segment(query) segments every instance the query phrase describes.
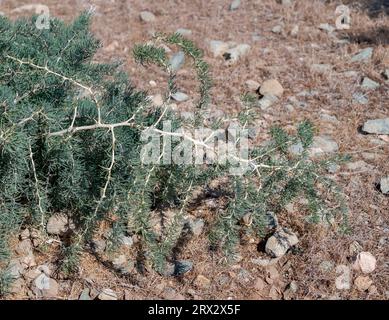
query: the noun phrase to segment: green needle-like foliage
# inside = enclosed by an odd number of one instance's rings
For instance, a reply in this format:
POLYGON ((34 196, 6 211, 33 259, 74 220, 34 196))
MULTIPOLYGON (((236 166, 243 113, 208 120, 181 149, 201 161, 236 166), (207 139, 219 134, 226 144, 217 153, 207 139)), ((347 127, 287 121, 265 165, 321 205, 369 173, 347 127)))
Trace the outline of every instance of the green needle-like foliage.
MULTIPOLYGON (((131 84, 126 74, 120 72, 117 65, 92 63, 92 59, 100 44, 89 32, 89 14, 83 14, 68 26, 56 19, 51 20, 49 30, 38 30, 35 26, 35 18, 13 22, 0 16, 0 268, 6 270, 9 253, 9 238, 23 225, 31 225, 44 231, 48 218, 55 213, 66 213, 77 226, 69 239, 63 242, 63 269, 69 271, 76 269, 80 253, 93 238, 101 222, 106 221, 111 228, 110 237, 112 244, 117 244, 124 233, 137 234, 141 240, 141 248, 159 272, 163 272, 165 261, 169 259, 181 231, 186 211, 195 189, 206 188, 214 178, 228 176, 231 164, 146 164, 140 160, 144 143, 141 133, 146 129, 169 135, 163 128, 162 122, 169 119, 173 129, 184 128, 189 130, 204 123, 204 116, 210 96, 211 83, 208 66, 202 59, 202 52, 190 41, 177 34, 169 35, 158 34, 151 44, 134 46, 135 60, 144 65, 156 64, 166 71, 169 77, 164 105, 158 108, 151 105, 145 92, 137 91, 131 84), (183 120, 168 108, 171 95, 176 91, 175 74, 170 68, 165 51, 159 47, 161 43, 177 46, 192 59, 199 83, 199 97, 194 119, 183 120), (152 211, 164 212, 169 209, 176 213, 161 237, 154 232, 151 223, 152 211)), ((268 211, 276 212, 299 195, 308 198, 311 215, 316 220, 332 213, 321 198, 318 183, 336 194, 341 194, 323 174, 326 162, 318 163, 309 160, 307 150, 312 142, 313 128, 308 122, 299 127, 297 137, 291 137, 278 127, 272 130, 273 139, 269 146, 251 149, 248 169, 244 175, 230 177, 230 182, 226 188, 228 203, 225 210, 221 210, 212 225, 210 237, 212 246, 222 248, 230 255, 236 251, 241 230, 240 220, 249 213, 253 216, 248 231, 261 237, 266 227, 266 215, 268 211), (287 152, 289 144, 300 140, 305 150, 301 156, 291 157, 287 152)), ((252 110, 245 110, 240 117, 243 127, 248 127, 252 110)), ((183 133, 180 140, 189 139, 183 133)), ((191 141, 202 146, 203 141, 191 141)), ((172 141, 173 148, 180 141, 172 141)), ((4 274, 0 279, 8 279, 4 274)))

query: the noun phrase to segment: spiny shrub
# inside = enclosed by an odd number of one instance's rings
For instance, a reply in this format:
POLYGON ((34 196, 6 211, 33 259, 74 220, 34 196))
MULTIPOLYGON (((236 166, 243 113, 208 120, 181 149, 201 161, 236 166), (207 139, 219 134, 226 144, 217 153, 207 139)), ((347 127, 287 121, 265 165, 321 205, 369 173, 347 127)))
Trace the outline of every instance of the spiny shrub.
MULTIPOLYGON (((179 236, 184 215, 195 189, 205 189, 211 181, 219 177, 227 177, 229 181, 226 191, 228 203, 211 224, 210 240, 213 248, 222 248, 229 256, 236 252, 242 227, 239 221, 249 213, 252 221, 244 230, 260 237, 266 227, 266 215, 268 211, 278 212, 298 195, 308 198, 312 220, 332 215, 335 209, 344 208, 333 203, 334 210, 325 205, 320 189, 339 195, 335 185, 322 174, 328 161, 314 162, 309 159, 308 150, 312 142, 313 128, 307 121, 299 125, 297 136, 290 136, 280 128, 274 128, 271 133, 273 138, 265 147, 250 147, 246 160, 235 155, 234 160, 222 163, 210 162, 203 164, 145 163, 143 132, 152 132, 164 137, 173 136, 172 147, 177 147, 185 141, 196 147, 207 148, 207 139, 190 136, 188 132, 207 123, 208 106, 211 83, 208 66, 202 59, 203 54, 192 42, 177 34, 169 35, 159 34, 148 44, 134 46, 135 60, 145 66, 155 63, 168 74, 168 86, 163 107, 152 106, 145 92, 136 90, 118 64, 99 64, 91 61, 100 44, 89 31, 90 14, 84 13, 69 25, 55 19, 51 20, 49 30, 38 30, 35 26, 35 18, 12 21, 0 16, 0 260, 5 271, 10 254, 9 238, 23 226, 34 226, 44 232, 48 218, 55 213, 65 213, 75 223, 75 229, 70 238, 62 242, 64 271, 76 269, 80 254, 93 237, 103 220, 110 229, 110 242, 115 246, 124 234, 136 234, 140 240, 140 247, 150 258, 156 270, 162 272, 179 236), (178 47, 192 60, 199 82, 199 95, 192 119, 183 119, 170 109, 170 99, 176 91, 176 75, 161 43, 178 47), (152 211, 158 211, 163 216, 170 209, 175 214, 161 236, 155 233, 150 222, 152 211), (304 149, 300 156, 289 156, 288 145, 301 141, 304 149), (231 168, 244 164, 247 170, 241 175, 230 175, 231 168), (168 120, 172 128, 170 132, 164 131, 163 123, 168 120)), ((242 128, 249 127, 255 107, 248 104, 238 116, 242 128)), ((223 122, 214 120, 209 128, 217 129, 223 122)), ((165 143, 161 142, 162 152, 160 158, 168 152, 165 143)), ((227 143, 239 144, 238 138, 227 143)))

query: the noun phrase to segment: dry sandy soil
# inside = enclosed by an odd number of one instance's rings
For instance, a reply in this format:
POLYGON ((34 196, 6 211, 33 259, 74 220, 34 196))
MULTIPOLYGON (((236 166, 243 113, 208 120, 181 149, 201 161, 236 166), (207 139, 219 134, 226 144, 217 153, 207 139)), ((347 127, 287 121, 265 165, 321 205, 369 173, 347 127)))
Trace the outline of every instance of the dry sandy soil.
MULTIPOLYGON (((381 177, 389 174, 389 136, 363 135, 358 128, 368 119, 389 117, 389 84, 381 74, 389 65, 389 16, 383 13, 373 16, 350 1, 352 22, 351 29, 329 33, 318 28, 321 23, 335 24, 337 1, 298 0, 291 6, 280 5, 276 0, 242 0, 239 9, 229 11, 230 0, 163 0, 159 1, 145 0, 65 0, 61 1, 45 0, 51 15, 70 21, 81 11, 94 5, 96 9, 92 30, 104 45, 96 57, 96 61, 109 61, 121 59, 136 86, 153 94, 163 92, 164 76, 156 70, 144 69, 135 64, 131 51, 134 45, 148 40, 154 31, 173 32, 180 28, 192 29, 191 39, 205 52, 206 61, 211 65, 214 82, 212 106, 232 116, 241 108, 240 96, 248 90, 245 83, 249 79, 260 83, 269 78, 277 78, 286 91, 279 102, 259 114, 258 125, 262 133, 260 139, 266 140, 266 132, 274 124, 280 125, 290 130, 302 119, 311 119, 320 134, 328 134, 338 142, 341 151, 353 155, 353 162, 364 161, 362 168, 343 167, 333 176, 344 189, 349 202, 351 234, 341 234, 337 228, 307 225, 299 211, 281 213, 280 223, 298 233, 300 241, 297 250, 291 251, 272 267, 261 267, 252 263, 251 258, 265 257, 265 253, 258 251, 257 244, 248 244, 241 247, 242 260, 231 266, 223 263, 220 256, 209 252, 206 237, 199 237, 190 242, 179 258, 194 261, 194 270, 179 278, 164 278, 150 271, 145 275, 135 273, 131 279, 120 276, 87 253, 83 256, 80 272, 74 279, 57 279, 60 284, 59 299, 77 299, 84 288, 90 288, 92 297, 105 287, 114 290, 120 299, 351 299, 389 299, 389 198, 381 193, 376 186, 381 177), (368 290, 360 291, 353 284, 349 290, 337 290, 335 266, 350 265, 353 254, 349 249, 356 240, 361 250, 371 252, 377 260, 377 267, 369 276, 373 283, 368 290), (234 65, 228 65, 222 57, 214 58, 209 49, 208 40, 234 41, 251 45, 251 51, 234 65), (365 47, 374 47, 373 58, 366 62, 351 62, 351 57, 365 47), (360 87, 361 80, 365 75, 381 84, 379 88, 365 92, 360 87), (149 23, 141 22, 139 15, 144 9, 155 13, 156 21, 149 23), (311 64, 330 64, 333 70, 320 73, 312 71, 311 64), (357 92, 364 92, 370 101, 365 105, 357 103, 352 96, 357 92), (210 279, 210 284, 203 286, 194 281, 200 273, 210 279), (325 260, 335 267, 325 270, 320 266, 325 260), (301 102, 290 109, 291 97, 295 97, 301 102), (293 280, 298 284, 297 290, 286 290, 293 280), (277 25, 282 25, 282 33, 276 34, 271 29, 277 25), (300 28, 296 36, 289 34, 297 24, 300 28), (338 121, 331 121, 323 114, 335 116, 338 121), (154 87, 149 84, 151 79, 158 84, 154 87)), ((196 93, 196 86, 188 64, 179 73, 181 88, 193 98, 196 93)), ((1 2, 1 11, 13 18, 31 13, 12 10, 32 2, 14 0, 1 2)), ((212 212, 207 201, 193 211, 196 216, 206 218, 212 212)), ((41 263, 55 261, 56 257, 44 252, 36 252, 36 259, 41 263)), ((7 298, 35 299, 26 286, 22 291, 7 298)), ((352 280, 362 274, 352 270, 352 280)))

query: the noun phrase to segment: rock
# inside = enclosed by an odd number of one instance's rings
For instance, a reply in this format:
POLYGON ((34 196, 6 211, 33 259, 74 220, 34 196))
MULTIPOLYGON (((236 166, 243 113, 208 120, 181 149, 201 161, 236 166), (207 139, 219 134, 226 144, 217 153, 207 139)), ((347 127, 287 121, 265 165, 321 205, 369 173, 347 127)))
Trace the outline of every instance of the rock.
POLYGON ((21 241, 16 248, 16 250, 15 250, 17 254, 24 256, 32 254, 33 250, 33 246, 31 240, 27 239, 22 241, 21 241))
POLYGON ((230 47, 229 43, 228 43, 221 41, 215 40, 211 40, 210 43, 210 50, 213 54, 214 57, 217 57, 223 55, 230 47))
POLYGON ((209 279, 202 275, 198 275, 194 281, 194 285, 199 288, 208 288, 210 286, 211 282, 209 279))
POLYGON ((20 258, 20 261, 22 265, 26 268, 28 268, 36 266, 35 258, 33 254, 31 253, 25 256, 20 258))
POLYGON ((192 30, 183 28, 180 28, 176 30, 176 34, 177 33, 185 37, 188 37, 192 35, 192 30))
POLYGON ((297 36, 299 32, 299 26, 297 25, 295 25, 292 29, 290 33, 291 36, 293 37, 297 37, 297 36))
POLYGON ((63 235, 68 231, 71 226, 69 223, 69 220, 67 216, 62 214, 54 214, 54 215, 50 217, 47 223, 46 229, 48 234, 53 235, 59 235, 59 236, 63 235))
POLYGON ((163 98, 161 94, 156 94, 156 95, 151 97, 152 104, 157 107, 161 107, 164 103, 164 102, 163 98))
POLYGON ((97 253, 101 253, 100 254, 104 252, 106 247, 106 242, 104 240, 100 239, 95 239, 91 241, 91 246, 93 250, 97 253))
POLYGON ((35 295, 39 297, 50 298, 55 298, 58 296, 59 286, 57 282, 53 279, 49 278, 48 276, 43 273, 42 273, 33 281, 33 285, 32 289, 35 295))
POLYGON ((369 47, 364 49, 357 54, 355 55, 351 58, 351 62, 359 62, 366 61, 371 59, 373 52, 373 48, 371 47, 369 47))
POLYGON ((261 86, 260 85, 257 81, 251 80, 247 80, 245 83, 246 86, 249 91, 254 91, 259 90, 257 89, 261 86))
POLYGON ((239 44, 239 45, 230 49, 229 49, 223 53, 223 55, 224 59, 233 63, 239 60, 239 59, 247 54, 251 48, 251 46, 247 44, 239 44))
POLYGON ((349 249, 349 253, 351 257, 356 257, 359 253, 363 251, 363 249, 361 245, 360 245, 358 241, 354 241, 350 244, 349 249))
POLYGON ((380 84, 365 76, 362 82, 361 87, 368 90, 372 90, 377 89, 380 85, 380 84))
POLYGON ((268 109, 271 106, 278 101, 278 98, 276 96, 270 95, 265 95, 265 96, 261 98, 258 102, 259 107, 264 111, 268 109))
POLYGON ((30 238, 30 233, 29 229, 25 228, 27 229, 25 229, 21 232, 19 237, 21 241, 22 240, 25 240, 30 238))
POLYGON ((230 5, 230 10, 232 11, 238 9, 241 3, 241 1, 239 0, 233 0, 231 4, 230 5))
POLYGON ((332 71, 332 66, 328 64, 312 64, 310 68, 311 72, 320 74, 324 74, 328 73, 332 71))
POLYGON ((355 270, 359 270, 366 274, 370 273, 374 271, 376 267, 376 258, 369 252, 360 252, 357 257, 355 261, 353 266, 355 270))
POLYGON ((328 154, 337 152, 339 148, 337 142, 330 137, 326 136, 322 135, 324 136, 317 136, 313 138, 313 142, 309 152, 311 156, 320 156, 324 154, 328 154))
POLYGON ((182 92, 178 92, 180 91, 177 92, 173 94, 172 93, 172 97, 175 101, 179 102, 183 102, 188 100, 189 98, 190 97, 186 94, 182 92))
POLYGON ((20 278, 23 274, 25 270, 25 268, 21 263, 19 259, 12 259, 9 263, 7 270, 7 272, 12 278, 16 279, 20 278))
POLYGON ((271 31, 276 34, 278 34, 282 33, 283 28, 282 27, 281 25, 276 25, 278 26, 274 26, 271 31))
POLYGON ((328 173, 332 174, 336 173, 339 169, 340 167, 339 165, 335 163, 332 163, 328 165, 327 169, 328 173))
POLYGON ((336 274, 340 274, 335 280, 335 284, 337 289, 340 290, 349 290, 351 287, 351 271, 349 267, 345 265, 340 265, 336 267, 336 274))
POLYGON ((179 51, 179 52, 173 55, 169 61, 172 71, 177 71, 184 65, 185 61, 185 54, 183 51, 179 51))
POLYGON ((268 95, 272 96, 281 97, 284 91, 284 90, 281 84, 275 79, 270 79, 263 82, 260 88, 260 94, 264 96, 268 96, 268 95))
POLYGON ((126 256, 124 255, 120 255, 112 260, 112 264, 115 269, 120 269, 126 266, 128 262, 126 256))
POLYGON ((363 292, 364 291, 368 290, 369 288, 372 284, 373 283, 371 279, 367 276, 359 276, 355 279, 354 284, 358 290, 363 292))
POLYGON ((365 105, 369 102, 368 98, 362 93, 358 92, 353 94, 353 99, 358 103, 364 105, 365 105))
POLYGON ((49 277, 51 276, 52 272, 52 271, 49 265, 47 264, 42 264, 44 265, 39 265, 36 270, 40 272, 41 273, 43 273, 49 277))
POLYGON ((317 27, 321 30, 329 32, 327 33, 332 33, 335 29, 336 28, 327 23, 322 23, 324 24, 321 24, 317 27))
POLYGON ((23 274, 24 280, 25 278, 27 282, 33 281, 35 279, 40 275, 42 274, 42 272, 36 269, 32 269, 28 271, 23 274))
POLYGON ((128 248, 133 246, 134 242, 133 238, 129 236, 122 236, 120 240, 121 244, 127 247, 128 247, 128 248))
POLYGON ((202 219, 195 219, 197 220, 190 221, 189 224, 189 228, 192 234, 196 236, 200 236, 202 234, 205 224, 204 220, 202 219))
POLYGON ((333 270, 335 266, 335 264, 331 261, 327 260, 320 262, 319 268, 322 272, 327 273, 333 270))
POLYGON ((304 148, 301 142, 298 142, 298 143, 291 145, 288 149, 289 153, 291 153, 293 155, 301 155, 303 153, 304 149, 304 148))
POLYGON ((389 176, 385 177, 382 177, 380 181, 380 189, 382 193, 386 195, 389 194, 389 176))
POLYGON ((180 260, 175 262, 175 269, 174 274, 178 276, 178 275, 182 275, 189 272, 193 269, 193 264, 191 261, 187 260, 180 260))
POLYGON ((389 118, 383 118, 385 119, 381 119, 369 120, 364 123, 362 130, 365 132, 373 134, 389 134, 389 118))
POLYGON ((90 289, 88 288, 84 288, 79 297, 79 300, 92 300, 90 296, 90 289))
POLYGON ((281 4, 284 6, 291 6, 293 4, 292 0, 281 0, 281 4))
POLYGON ((291 247, 296 245, 299 241, 297 235, 285 228, 283 228, 277 231, 268 239, 266 243, 265 250, 268 254, 275 258, 280 257, 286 254, 286 253, 291 247))
POLYGON ((287 287, 287 288, 283 294, 285 299, 288 300, 290 300, 291 299, 293 295, 297 293, 299 287, 297 282, 296 281, 292 281, 287 287))
POLYGON ((105 289, 103 289, 102 292, 98 295, 98 299, 101 300, 118 300, 117 294, 111 289, 107 288, 105 289))
POLYGON ((142 21, 147 23, 154 22, 156 19, 155 15, 151 12, 147 11, 142 11, 140 14, 140 18, 142 21))
POLYGON ((157 84, 154 80, 150 80, 149 83, 151 87, 156 87, 157 85, 157 84))

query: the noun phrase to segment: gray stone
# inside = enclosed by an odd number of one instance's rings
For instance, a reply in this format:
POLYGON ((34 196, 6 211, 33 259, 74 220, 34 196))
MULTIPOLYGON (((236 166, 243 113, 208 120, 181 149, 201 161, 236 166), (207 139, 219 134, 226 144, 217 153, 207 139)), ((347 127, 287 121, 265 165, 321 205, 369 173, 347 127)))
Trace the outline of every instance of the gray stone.
POLYGON ((283 29, 281 25, 276 25, 278 26, 274 26, 272 29, 272 32, 276 34, 278 34, 282 33, 282 29, 283 29))
POLYGON ((156 18, 155 15, 151 12, 147 11, 143 11, 140 13, 140 17, 143 22, 147 22, 148 23, 150 22, 154 22, 156 18))
POLYGON ((281 4, 284 6, 291 6, 293 4, 292 0, 281 0, 281 4))
POLYGON ((210 43, 210 50, 213 54, 214 57, 220 56, 224 54, 230 47, 228 43, 222 41, 216 40, 211 40, 210 43))
POLYGON ((233 63, 237 61, 248 53, 251 48, 251 46, 247 44, 240 44, 228 50, 223 53, 223 55, 224 59, 233 63))
POLYGON ((70 225, 69 220, 67 216, 62 214, 54 214, 54 215, 50 217, 47 223, 46 230, 47 228, 47 233, 53 235, 62 235, 66 233, 69 229, 70 225))
POLYGON ((230 5, 230 10, 232 11, 238 9, 241 3, 241 1, 239 0, 233 0, 231 4, 230 5))
POLYGON ((285 228, 283 228, 277 231, 267 240, 265 248, 266 252, 270 255, 275 258, 280 257, 286 254, 286 253, 291 247, 296 245, 299 241, 297 235, 285 228))
POLYGON ((380 189, 383 194, 389 194, 389 176, 385 177, 382 177, 380 181, 380 189))
POLYGON ((189 98, 190 97, 186 94, 182 92, 177 92, 173 94, 172 93, 172 97, 175 101, 179 102, 183 102, 188 100, 189 98))
POLYGON ((179 51, 179 52, 173 55, 170 60, 169 63, 173 71, 177 71, 182 67, 185 62, 185 54, 183 51, 179 51))
POLYGON ((197 219, 189 222, 189 226, 190 230, 195 236, 199 236, 202 234, 205 224, 203 219, 197 219))
POLYGON ((336 141, 331 138, 331 137, 322 135, 324 136, 317 136, 313 138, 313 142, 309 152, 311 156, 320 156, 324 154, 334 153, 338 151, 339 147, 336 141))
POLYGON ((105 250, 106 246, 106 242, 104 240, 96 239, 91 241, 91 246, 93 250, 97 253, 103 253, 105 250))
POLYGON ((371 59, 373 52, 373 48, 371 47, 369 47, 364 49, 357 54, 355 55, 351 58, 351 62, 357 62, 366 61, 371 59))
POLYGON ((180 28, 176 30, 176 34, 177 33, 185 37, 188 37, 192 35, 192 30, 183 28, 180 28))
POLYGON ((121 244, 127 247, 132 247, 134 243, 134 241, 132 237, 128 236, 122 236, 120 240, 121 244))
POLYGON ((327 23, 322 23, 324 24, 321 24, 317 27, 321 30, 329 32, 327 33, 332 33, 335 29, 336 28, 327 23))
POLYGON ((360 252, 357 257, 353 265, 354 270, 359 270, 366 274, 373 272, 375 270, 377 261, 375 257, 369 252, 360 252))
POLYGON ((293 155, 301 155, 304 150, 304 148, 301 142, 298 142, 298 143, 291 145, 288 149, 289 153, 291 153, 293 155))
POLYGON ((319 268, 322 272, 326 273, 332 271, 334 269, 335 265, 332 261, 327 260, 320 262, 319 268))
POLYGON ((327 170, 328 172, 332 174, 336 173, 339 169, 339 165, 335 164, 336 163, 332 163, 328 165, 327 170))
POLYGON ((191 261, 187 260, 180 260, 175 262, 175 269, 174 274, 178 276, 178 275, 182 275, 189 272, 193 269, 193 264, 191 261))
POLYGON ((353 94, 353 98, 356 102, 360 104, 365 105, 367 104, 369 100, 368 99, 363 93, 358 92, 353 94))
POLYGON ((279 100, 278 99, 276 96, 272 95, 264 95, 258 102, 258 104, 261 109, 261 110, 265 111, 266 110, 270 107, 275 103, 279 100))
POLYGON ((107 289, 103 289, 101 293, 98 295, 98 299, 101 300, 118 300, 117 294, 111 289, 105 288, 107 289))
POLYGON ((338 290, 350 290, 351 286, 351 271, 349 267, 345 265, 340 265, 336 267, 336 274, 340 274, 339 275, 335 280, 335 285, 338 290))
POLYGON ((32 254, 33 246, 31 240, 27 239, 26 239, 22 241, 21 241, 16 248, 16 250, 15 250, 17 254, 24 256, 32 254))
POLYGON ((372 90, 377 89, 380 85, 380 84, 365 76, 362 82, 361 87, 368 90, 372 90))
POLYGON ((58 296, 59 286, 57 282, 53 279, 49 278, 48 276, 43 273, 42 273, 33 281, 33 285, 32 289, 35 295, 39 297, 51 298, 55 298, 58 296))
POLYGON ((328 73, 332 71, 332 66, 328 64, 312 64, 310 68, 311 72, 322 74, 324 74, 328 73))
POLYGON ((89 288, 85 288, 81 293, 79 297, 79 300, 92 300, 90 296, 90 290, 89 288))
POLYGON ((362 130, 368 133, 375 134, 389 134, 389 118, 383 118, 385 119, 381 119, 369 120, 364 123, 362 130))
POLYGON ((25 270, 25 267, 20 263, 19 259, 12 259, 9 264, 7 269, 8 273, 12 278, 17 279, 21 277, 25 270))

